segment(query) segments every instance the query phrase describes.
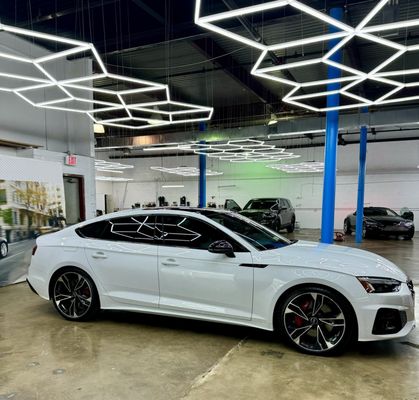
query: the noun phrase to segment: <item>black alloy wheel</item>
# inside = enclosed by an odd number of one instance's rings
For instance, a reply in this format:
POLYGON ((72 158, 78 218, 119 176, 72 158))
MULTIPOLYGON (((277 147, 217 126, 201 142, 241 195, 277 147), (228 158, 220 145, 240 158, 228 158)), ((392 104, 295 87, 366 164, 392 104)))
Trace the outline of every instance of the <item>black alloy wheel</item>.
POLYGON ((295 290, 289 294, 275 316, 277 325, 282 335, 290 344, 301 352, 318 355, 336 355, 342 353, 353 339, 356 325, 354 314, 348 302, 340 295, 329 289, 314 286, 295 290))
POLYGON ((53 284, 52 300, 57 311, 66 319, 74 321, 84 321, 89 320, 95 317, 99 311, 99 297, 95 286, 91 278, 83 271, 76 269, 68 269, 62 271, 56 275, 53 284))

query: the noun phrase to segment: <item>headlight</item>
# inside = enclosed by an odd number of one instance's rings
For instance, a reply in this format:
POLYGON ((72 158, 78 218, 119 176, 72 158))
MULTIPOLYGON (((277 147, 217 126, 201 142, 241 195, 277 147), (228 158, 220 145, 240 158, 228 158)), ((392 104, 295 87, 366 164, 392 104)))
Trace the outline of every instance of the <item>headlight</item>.
POLYGON ((364 288, 368 293, 383 293, 398 292, 401 286, 401 282, 397 280, 390 278, 365 277, 364 277, 357 277, 357 278, 364 288))
POLYGON ((405 222, 403 223, 405 227, 412 227, 413 226, 413 222, 405 222))
POLYGON ((263 213, 263 218, 271 219, 275 218, 275 214, 271 213, 263 213))

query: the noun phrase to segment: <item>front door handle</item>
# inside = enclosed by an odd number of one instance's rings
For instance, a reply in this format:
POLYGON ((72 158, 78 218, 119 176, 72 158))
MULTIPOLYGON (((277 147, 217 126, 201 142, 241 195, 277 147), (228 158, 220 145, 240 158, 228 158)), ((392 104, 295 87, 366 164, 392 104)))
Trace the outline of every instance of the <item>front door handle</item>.
POLYGON ((179 266, 179 265, 176 261, 176 260, 172 258, 168 258, 170 259, 167 259, 163 261, 162 260, 162 265, 167 266, 179 266))
POLYGON ((108 257, 104 254, 106 253, 100 252, 96 252, 92 254, 92 257, 96 259, 105 259, 108 257))

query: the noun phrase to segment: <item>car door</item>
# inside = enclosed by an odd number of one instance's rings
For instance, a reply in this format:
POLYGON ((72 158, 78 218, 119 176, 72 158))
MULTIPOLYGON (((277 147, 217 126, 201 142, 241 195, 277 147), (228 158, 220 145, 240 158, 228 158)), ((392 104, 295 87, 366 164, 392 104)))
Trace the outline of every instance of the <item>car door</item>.
POLYGON ((279 202, 279 206, 282 224, 283 225, 287 225, 291 223, 291 219, 290 210, 287 203, 284 199, 280 199, 279 202))
POLYGON ((253 291, 253 278, 252 257, 250 252, 218 228, 211 224, 196 218, 170 215, 157 217, 156 230, 156 236, 162 238, 158 247, 160 294, 160 307, 164 309, 177 310, 189 313, 195 313, 203 315, 218 316, 249 320, 251 316, 253 291), (235 252, 235 258, 230 258, 223 254, 216 254, 208 252, 208 245, 217 240, 226 240, 233 245, 235 252))
MULTIPOLYGON (((132 215, 134 216, 123 217, 102 221, 103 229, 99 236, 95 238, 86 237, 85 250, 87 258, 97 278, 104 289, 105 295, 116 301, 139 306, 158 307, 159 294, 157 260, 157 245, 154 240, 155 217, 151 215, 132 215)), ((85 228, 85 233, 89 234, 85 228)))

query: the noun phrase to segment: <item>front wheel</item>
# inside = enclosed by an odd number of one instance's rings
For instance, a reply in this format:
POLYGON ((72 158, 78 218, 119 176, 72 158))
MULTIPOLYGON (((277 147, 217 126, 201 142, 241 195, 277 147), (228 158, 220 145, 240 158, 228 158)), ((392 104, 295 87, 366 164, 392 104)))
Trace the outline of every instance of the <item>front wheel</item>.
POLYGON ((351 225, 348 219, 347 218, 344 222, 344 234, 349 236, 350 234, 351 236, 352 230, 351 225))
POLYGON ((0 245, 0 258, 3 258, 7 256, 8 252, 8 246, 6 242, 1 242, 0 245))
POLYGON ((302 352, 317 355, 337 355, 344 351, 354 337, 356 322, 352 309, 344 297, 331 290, 314 286, 297 289, 289 294, 275 315, 276 323, 282 336, 293 346, 302 352))
POLYGON ((95 286, 91 278, 84 272, 78 269, 69 268, 58 273, 54 278, 53 285, 52 299, 55 307, 60 314, 66 319, 74 321, 86 321, 92 319, 96 316, 100 309, 99 302, 99 297, 95 286))
POLYGON ((295 218, 292 218, 291 224, 287 227, 287 232, 290 233, 294 232, 295 228, 295 218))

